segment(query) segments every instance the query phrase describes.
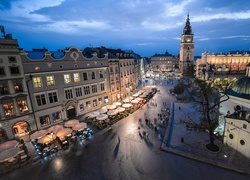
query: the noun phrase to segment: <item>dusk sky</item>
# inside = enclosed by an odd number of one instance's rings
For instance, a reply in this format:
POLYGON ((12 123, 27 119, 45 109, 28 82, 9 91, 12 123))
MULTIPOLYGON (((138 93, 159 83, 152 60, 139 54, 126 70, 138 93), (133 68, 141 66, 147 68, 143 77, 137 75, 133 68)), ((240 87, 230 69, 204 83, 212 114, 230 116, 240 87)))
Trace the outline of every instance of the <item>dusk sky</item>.
POLYGON ((33 48, 46 48, 50 51, 61 49, 65 49, 65 47, 76 46, 81 49, 91 46, 95 47, 102 46, 110 48, 120 48, 124 50, 130 49, 142 56, 151 56, 157 53, 165 53, 166 50, 173 55, 179 54, 180 40, 186 20, 187 14, 189 12, 192 29, 194 34, 195 50, 195 55, 200 55, 204 49, 212 53, 227 52, 231 50, 250 50, 250 0, 0 0, 0 22, 5 28, 5 33, 12 33, 14 39, 18 40, 19 46, 25 50, 30 50, 33 48))

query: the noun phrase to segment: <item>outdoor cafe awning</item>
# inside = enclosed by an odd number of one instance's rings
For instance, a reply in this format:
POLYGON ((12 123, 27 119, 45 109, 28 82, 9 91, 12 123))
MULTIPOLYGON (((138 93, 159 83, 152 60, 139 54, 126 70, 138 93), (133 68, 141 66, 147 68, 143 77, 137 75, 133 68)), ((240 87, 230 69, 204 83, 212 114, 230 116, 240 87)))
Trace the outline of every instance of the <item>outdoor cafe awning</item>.
POLYGON ((87 128, 87 123, 82 122, 76 125, 71 129, 75 130, 79 130, 78 131, 83 129, 86 128, 87 128))
POLYGON ((55 126, 51 126, 48 130, 48 132, 52 132, 56 133, 60 130, 64 128, 63 127, 62 125, 53 125, 55 126))
POLYGON ((68 128, 64 128, 64 129, 59 130, 56 134, 57 137, 62 138, 72 133, 72 129, 68 128))
POLYGON ((0 155, 0 162, 4 161, 8 159, 16 156, 20 150, 21 149, 17 148, 13 147, 13 148, 8 149, 1 152, 0 155))
POLYGON ((117 114, 119 112, 116 110, 111 110, 107 112, 107 115, 111 115, 112 116, 117 114))
POLYGON ((127 104, 123 104, 122 107, 127 108, 131 107, 133 105, 129 103, 125 103, 127 104))
POLYGON ((43 130, 36 131, 35 133, 31 134, 30 138, 33 139, 39 139, 44 136, 48 133, 48 130, 47 129, 43 129, 43 130))
POLYGON ((108 115, 106 114, 101 114, 97 116, 96 119, 99 120, 104 120, 108 119, 108 115))
POLYGON ((12 141, 7 141, 1 144, 0 145, 0 151, 2 151, 15 147, 18 143, 19 145, 19 142, 15 140, 10 140, 12 141))
POLYGON ((94 112, 90 112, 88 115, 88 117, 93 118, 94 118, 100 114, 100 112, 98 111, 92 111, 94 112))
POLYGON ((73 119, 75 120, 70 120, 64 123, 64 126, 67 127, 72 127, 79 123, 79 120, 77 120, 73 119))

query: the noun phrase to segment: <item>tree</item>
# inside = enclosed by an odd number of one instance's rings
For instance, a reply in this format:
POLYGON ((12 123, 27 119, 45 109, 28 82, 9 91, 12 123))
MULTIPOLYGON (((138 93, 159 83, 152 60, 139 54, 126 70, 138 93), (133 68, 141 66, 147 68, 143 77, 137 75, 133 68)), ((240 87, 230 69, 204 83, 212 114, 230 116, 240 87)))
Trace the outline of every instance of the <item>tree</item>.
POLYGON ((185 100, 188 102, 192 102, 196 105, 197 111, 201 113, 200 121, 197 123, 192 121, 191 123, 182 121, 181 122, 187 125, 195 128, 201 131, 208 131, 209 133, 209 138, 210 142, 206 146, 207 149, 213 151, 219 151, 219 147, 213 143, 215 139, 214 131, 218 124, 219 110, 220 104, 226 101, 230 98, 229 97, 226 92, 229 86, 230 85, 224 86, 223 86, 223 91, 218 91, 222 88, 214 88, 212 82, 208 82, 203 80, 197 79, 192 79, 192 81, 185 81, 185 83, 182 82, 183 85, 186 86, 185 91, 185 100))
POLYGON ((174 94, 182 94, 184 92, 184 88, 185 88, 183 83, 178 83, 174 88, 174 94))

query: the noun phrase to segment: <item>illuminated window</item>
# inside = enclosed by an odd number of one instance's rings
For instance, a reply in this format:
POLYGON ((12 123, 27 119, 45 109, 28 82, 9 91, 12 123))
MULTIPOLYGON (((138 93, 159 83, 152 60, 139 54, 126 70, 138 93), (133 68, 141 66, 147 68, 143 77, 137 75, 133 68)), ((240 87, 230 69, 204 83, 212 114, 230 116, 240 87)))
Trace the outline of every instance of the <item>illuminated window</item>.
POLYGON ((34 88, 41 88, 42 86, 42 82, 41 77, 34 77, 33 80, 34 88))
POLYGON ((42 127, 50 124, 50 119, 49 115, 47 115, 39 117, 41 126, 42 127))
POLYGON ((7 103, 3 103, 3 109, 6 116, 10 116, 14 114, 15 114, 15 112, 13 102, 5 102, 7 103))
POLYGON ((54 122, 60 121, 61 119, 61 112, 59 111, 57 112, 52 113, 52 117, 54 122))
POLYGON ((93 107, 96 107, 97 105, 97 99, 94 99, 93 102, 93 107))
POLYGON ((75 73, 73 74, 74 78, 74 82, 80 82, 80 78, 79 73, 75 73))
POLYGON ((16 93, 23 92, 22 81, 23 80, 14 80, 12 81, 14 89, 16 93))
POLYGON ((80 112, 84 111, 84 104, 82 102, 79 106, 80 112))
POLYGON ((98 104, 102 104, 102 98, 98 98, 98 104))
POLYGON ((27 100, 25 99, 19 99, 21 100, 17 100, 18 108, 19 108, 19 112, 23 113, 24 112, 28 111, 28 109, 27 100))
POLYGON ((109 102, 108 97, 107 95, 105 98, 104 96, 104 102, 107 104, 109 102))
POLYGON ((67 84, 71 82, 70 74, 64 74, 64 83, 67 84))
POLYGON ((52 76, 46 76, 47 86, 54 86, 55 85, 54 81, 54 77, 52 76))
POLYGON ((86 107, 89 108, 91 107, 91 102, 89 101, 86 102, 86 107))

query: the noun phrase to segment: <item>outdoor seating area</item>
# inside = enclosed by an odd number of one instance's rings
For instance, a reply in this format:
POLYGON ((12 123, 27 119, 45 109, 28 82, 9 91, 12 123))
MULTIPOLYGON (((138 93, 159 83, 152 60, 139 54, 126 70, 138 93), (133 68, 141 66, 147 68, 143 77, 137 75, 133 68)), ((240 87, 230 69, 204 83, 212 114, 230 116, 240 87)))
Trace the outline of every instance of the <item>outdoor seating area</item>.
POLYGON ((145 86, 145 87, 136 93, 131 96, 127 97, 120 102, 115 102, 111 105, 107 105, 101 108, 100 109, 89 113, 85 119, 85 121, 94 125, 101 129, 109 126, 118 121, 131 114, 140 108, 153 97, 153 96, 157 91, 157 90, 156 86, 145 86))
POLYGON ((83 122, 79 122, 79 120, 71 119, 73 120, 69 120, 62 125, 56 125, 44 130, 37 131, 30 136, 31 137, 31 141, 37 153, 37 155, 41 157, 45 157, 54 153, 61 149, 67 148, 68 147, 73 143, 78 140, 82 140, 88 138, 92 136, 92 130, 89 128, 87 128, 87 124, 83 122))
POLYGON ((19 142, 15 140, 10 140, 12 141, 7 141, 1 144, 0 145, 0 174, 4 173, 23 165, 28 163, 29 157, 27 149, 25 145, 24 141, 19 142))

